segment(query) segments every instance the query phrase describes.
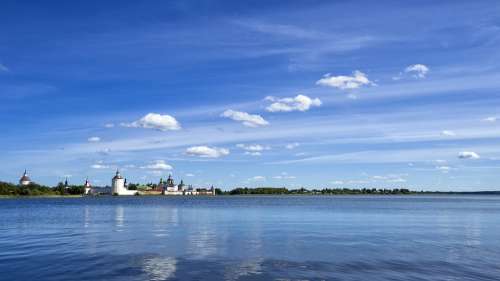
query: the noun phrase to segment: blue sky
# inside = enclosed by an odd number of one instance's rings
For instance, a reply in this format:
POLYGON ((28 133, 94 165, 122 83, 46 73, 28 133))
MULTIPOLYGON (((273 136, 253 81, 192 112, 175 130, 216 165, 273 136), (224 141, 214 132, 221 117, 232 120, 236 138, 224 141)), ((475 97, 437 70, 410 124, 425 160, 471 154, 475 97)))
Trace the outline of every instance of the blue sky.
POLYGON ((151 1, 87 1, 80 3, 64 1, 2 1, 0 12, 0 127, 0 179, 15 182, 26 167, 34 181, 52 185, 68 176, 73 183, 82 183, 87 176, 95 185, 107 185, 117 167, 132 182, 155 182, 171 173, 178 180, 202 186, 213 184, 226 189, 238 186, 335 187, 405 187, 430 190, 485 190, 499 188, 500 175, 500 34, 500 4, 496 1, 269 1, 151 1))

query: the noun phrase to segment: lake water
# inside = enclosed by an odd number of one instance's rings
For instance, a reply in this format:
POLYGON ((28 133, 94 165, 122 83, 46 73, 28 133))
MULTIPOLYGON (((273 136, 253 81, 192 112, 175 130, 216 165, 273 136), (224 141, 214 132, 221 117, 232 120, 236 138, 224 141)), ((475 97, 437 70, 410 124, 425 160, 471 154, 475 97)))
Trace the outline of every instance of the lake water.
POLYGON ((500 196, 356 196, 318 197, 310 196, 252 197, 220 196, 216 197, 131 197, 8 199, 0 199, 0 280, 500 280, 500 196))

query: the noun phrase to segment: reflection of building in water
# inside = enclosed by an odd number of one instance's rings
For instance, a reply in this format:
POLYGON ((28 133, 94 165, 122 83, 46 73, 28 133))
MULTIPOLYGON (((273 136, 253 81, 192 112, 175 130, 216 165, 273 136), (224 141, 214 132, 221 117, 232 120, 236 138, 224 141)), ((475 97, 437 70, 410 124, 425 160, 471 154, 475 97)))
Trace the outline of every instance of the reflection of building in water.
MULTIPOLYGON (((115 226, 118 228, 122 228, 124 225, 124 208, 120 205, 116 207, 115 212, 115 226)), ((116 231, 120 231, 122 230, 118 230, 116 231)))
POLYGON ((138 191, 134 190, 128 190, 126 186, 126 179, 123 178, 118 170, 117 170, 115 175, 112 179, 112 195, 136 195, 138 191))
POLYGON ((19 182, 20 185, 25 186, 29 185, 31 182, 31 180, 27 174, 27 172, 25 169, 24 173, 20 179, 19 182))

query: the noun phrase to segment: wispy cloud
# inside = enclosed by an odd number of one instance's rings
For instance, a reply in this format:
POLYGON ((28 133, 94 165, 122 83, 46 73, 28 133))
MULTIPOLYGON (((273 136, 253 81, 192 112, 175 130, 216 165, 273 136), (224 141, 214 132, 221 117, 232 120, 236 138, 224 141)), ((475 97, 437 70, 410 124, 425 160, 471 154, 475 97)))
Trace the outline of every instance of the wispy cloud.
POLYGON ((88 142, 100 142, 101 140, 101 138, 96 136, 94 136, 89 138, 88 137, 88 142))
POLYGON ((220 157, 229 155, 230 151, 228 149, 224 148, 213 147, 203 146, 193 146, 195 147, 190 147, 186 149, 186 153, 189 155, 207 158, 218 158, 220 157))
POLYGON ((244 112, 239 111, 235 111, 230 109, 225 111, 220 115, 223 117, 229 118, 235 121, 242 122, 243 125, 249 127, 258 127, 265 126, 269 125, 269 122, 265 120, 262 116, 258 115, 255 115, 244 112))

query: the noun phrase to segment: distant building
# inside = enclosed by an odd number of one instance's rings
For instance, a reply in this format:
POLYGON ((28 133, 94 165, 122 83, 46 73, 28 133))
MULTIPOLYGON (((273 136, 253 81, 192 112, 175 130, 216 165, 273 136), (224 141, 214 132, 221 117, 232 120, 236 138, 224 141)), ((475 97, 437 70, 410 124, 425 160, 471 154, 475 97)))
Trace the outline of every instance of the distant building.
POLYGON ((183 191, 182 188, 183 184, 181 180, 182 185, 176 186, 174 181, 171 175, 170 174, 166 182, 163 187, 163 193, 166 195, 183 195, 183 191))
POLYGON ((137 194, 137 190, 128 190, 125 185, 126 181, 125 180, 121 175, 119 171, 117 170, 115 175, 112 179, 112 187, 111 191, 112 195, 133 195, 137 194))
POLYGON ((88 195, 92 193, 92 188, 90 182, 89 183, 88 179, 86 179, 84 185, 84 195, 88 195))
POLYGON ((20 185, 25 186, 29 185, 31 182, 32 184, 32 182, 28 175, 27 176, 27 172, 25 169, 23 176, 20 178, 19 183, 20 185))

